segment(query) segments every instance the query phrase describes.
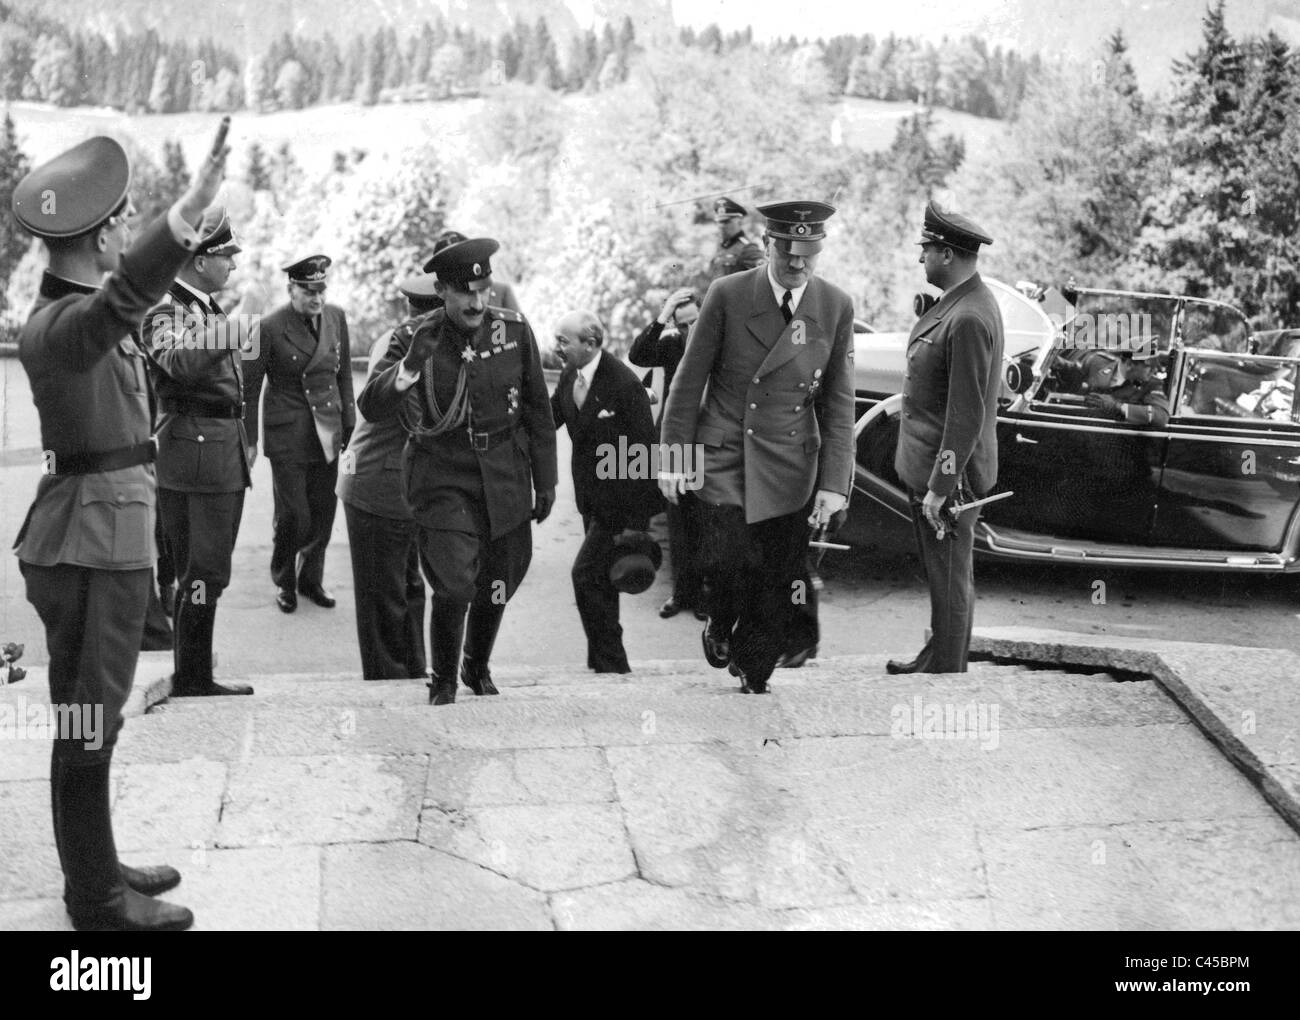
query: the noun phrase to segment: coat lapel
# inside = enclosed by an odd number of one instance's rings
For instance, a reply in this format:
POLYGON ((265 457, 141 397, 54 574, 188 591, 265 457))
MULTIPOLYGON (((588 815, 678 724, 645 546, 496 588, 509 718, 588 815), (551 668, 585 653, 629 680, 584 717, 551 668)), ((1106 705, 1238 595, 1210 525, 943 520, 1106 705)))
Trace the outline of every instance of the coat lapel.
MULTIPOLYGON (((586 398, 581 409, 577 411, 577 423, 579 432, 585 432, 604 404, 605 392, 608 387, 608 368, 605 360, 611 356, 608 351, 604 351, 597 366, 586 398)), ((577 374, 575 369, 575 383, 577 374)))
POLYGON ((316 357, 318 345, 317 341, 313 338, 303 317, 291 309, 288 312, 285 333, 286 338, 297 348, 307 355, 309 364, 316 357))
POLYGON ((749 331, 764 348, 770 351, 787 328, 779 306, 775 300, 765 267, 760 267, 754 273, 754 288, 750 306, 753 310, 746 324, 749 331))
MULTIPOLYGON (((807 346, 813 336, 821 336, 820 322, 827 316, 824 309, 825 290, 818 278, 814 277, 809 283, 788 327, 782 322, 783 330, 759 370, 759 375, 766 375, 795 357, 807 346), (802 344, 795 342, 797 338, 802 338, 802 344)), ((780 309, 777 305, 777 314, 780 319, 780 309)))
POLYGON ((330 317, 324 309, 320 316, 319 340, 313 341, 305 320, 301 320, 303 330, 308 341, 312 343, 312 355, 306 367, 308 369, 314 368, 332 352, 335 338, 330 317))

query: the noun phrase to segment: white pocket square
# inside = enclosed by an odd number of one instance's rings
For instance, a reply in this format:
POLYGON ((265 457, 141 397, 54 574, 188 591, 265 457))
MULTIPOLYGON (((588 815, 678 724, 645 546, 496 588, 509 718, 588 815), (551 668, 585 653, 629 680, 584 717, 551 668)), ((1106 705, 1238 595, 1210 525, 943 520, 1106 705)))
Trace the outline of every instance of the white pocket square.
POLYGON ((614 411, 607 409, 601 409, 598 413, 597 417, 601 419, 613 417, 615 413, 614 411))

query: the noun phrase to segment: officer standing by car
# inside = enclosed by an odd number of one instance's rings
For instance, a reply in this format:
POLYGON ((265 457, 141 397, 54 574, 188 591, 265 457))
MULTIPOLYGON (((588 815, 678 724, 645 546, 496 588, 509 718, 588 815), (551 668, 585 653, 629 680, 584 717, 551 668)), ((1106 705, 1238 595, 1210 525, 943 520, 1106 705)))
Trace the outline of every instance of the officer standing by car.
POLYGON ((230 580, 232 555, 240 524, 246 490, 250 485, 250 451, 243 425, 242 340, 213 296, 225 286, 240 248, 224 209, 216 206, 205 214, 199 245, 170 288, 167 299, 145 317, 144 330, 159 407, 157 475, 159 510, 178 581, 173 613, 175 624, 175 668, 172 693, 175 697, 253 694, 252 688, 241 684, 219 685, 213 678, 213 643, 217 603, 230 580))
POLYGON ((429 647, 431 669, 430 702, 438 706, 455 702, 458 673, 475 695, 496 695, 488 664, 506 605, 527 572, 532 552, 531 520, 545 521, 554 503, 557 469, 555 426, 537 344, 524 317, 486 304, 492 283, 490 258, 500 246, 492 239, 472 239, 447 246, 429 261, 443 306, 424 318, 413 332, 396 331, 362 391, 359 404, 362 415, 377 422, 399 415, 410 436, 404 454, 403 476, 406 500, 417 522, 422 566, 433 589, 429 647))
POLYGON ((997 480, 996 414, 1004 343, 1001 315, 993 294, 980 278, 977 268, 979 245, 994 243, 986 232, 968 219, 929 202, 925 211, 920 254, 927 282, 943 291, 942 297, 919 317, 908 339, 900 434, 894 466, 909 491, 915 537, 931 597, 931 637, 913 661, 887 663, 888 673, 945 673, 966 671, 974 607, 973 542, 978 509, 951 516, 952 504, 987 494, 997 480))
POLYGON ((80 708, 80 716, 97 718, 100 741, 87 740, 85 734, 55 733, 51 758, 51 805, 67 910, 77 930, 153 931, 186 929, 194 922, 190 910, 150 898, 179 884, 180 874, 168 866, 134 869, 118 861, 111 818, 111 765, 124 707, 132 686, 156 556, 154 448, 144 352, 136 335, 145 312, 161 298, 200 240, 195 230, 220 186, 228 153, 225 122, 187 193, 132 241, 129 159, 118 143, 104 136, 89 139, 31 171, 13 190, 12 209, 21 226, 45 243, 50 257, 31 316, 20 333, 19 352, 39 414, 46 469, 15 545, 28 597, 45 625, 51 705, 80 708))

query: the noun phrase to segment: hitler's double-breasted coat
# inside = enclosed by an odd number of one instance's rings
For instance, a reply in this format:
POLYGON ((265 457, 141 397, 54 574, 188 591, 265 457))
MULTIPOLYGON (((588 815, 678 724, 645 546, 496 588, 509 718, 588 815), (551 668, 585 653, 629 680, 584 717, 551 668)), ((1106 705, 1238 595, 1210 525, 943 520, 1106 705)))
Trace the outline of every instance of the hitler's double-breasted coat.
POLYGON ((853 308, 848 294, 817 276, 810 280, 790 323, 785 323, 765 266, 721 278, 709 288, 674 380, 663 418, 661 440, 666 447, 661 469, 672 470, 672 459, 699 443, 703 454, 703 484, 697 495, 706 503, 742 506, 749 524, 799 511, 819 488, 849 495, 853 468, 853 308))

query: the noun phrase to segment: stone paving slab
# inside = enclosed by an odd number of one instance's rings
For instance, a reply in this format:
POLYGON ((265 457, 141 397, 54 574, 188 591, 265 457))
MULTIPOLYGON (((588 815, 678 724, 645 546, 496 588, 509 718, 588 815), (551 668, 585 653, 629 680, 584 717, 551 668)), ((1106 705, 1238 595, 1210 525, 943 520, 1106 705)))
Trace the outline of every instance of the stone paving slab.
POLYGON ((392 757, 360 754, 353 756, 324 756, 297 758, 260 758, 234 767, 215 839, 220 847, 273 846, 414 839, 429 761, 424 755, 392 757))
MULTIPOLYGON (((967 929, 1300 927, 1300 841, 1252 786, 1153 681, 1117 682, 1109 675, 977 665, 966 676, 872 677, 873 656, 780 673, 770 698, 741 697, 719 671, 681 672, 681 663, 635 679, 584 676, 554 685, 527 671, 498 698, 465 698, 434 710, 411 684, 294 676, 256 679, 257 697, 169 702, 125 728, 115 780, 117 833, 127 861, 175 863, 187 877, 172 898, 193 908, 202 928, 537 928, 967 929)), ((33 776, 35 752, 0 757, 0 816, 22 821, 0 830, 0 927, 65 929, 44 774, 33 776)), ((1297 783, 1300 767, 1277 764, 1277 782, 1297 783)))
POLYGON ((490 871, 418 843, 397 842, 326 847, 322 855, 321 924, 322 930, 552 930, 554 926, 545 896, 490 871))
POLYGON ((971 650, 1015 661, 1063 665, 1101 666, 1151 675, 1232 763, 1256 784, 1270 804, 1300 833, 1300 805, 1293 767, 1300 763, 1300 655, 1292 651, 1090 635, 1025 628, 984 628, 976 631, 971 650))

